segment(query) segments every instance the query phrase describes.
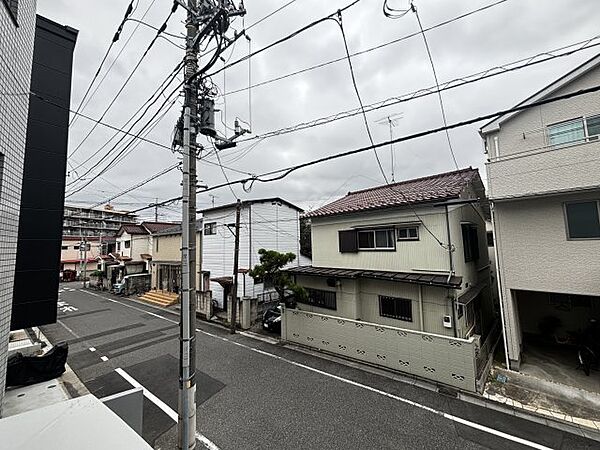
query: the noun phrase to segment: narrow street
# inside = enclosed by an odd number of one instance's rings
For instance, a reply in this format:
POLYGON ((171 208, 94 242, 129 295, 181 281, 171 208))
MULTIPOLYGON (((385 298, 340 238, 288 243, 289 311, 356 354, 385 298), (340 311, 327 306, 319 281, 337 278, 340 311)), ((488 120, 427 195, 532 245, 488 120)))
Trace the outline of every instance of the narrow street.
MULTIPOLYGON (((209 448, 232 449, 294 449, 303 448, 326 449, 350 448, 429 449, 497 449, 538 448, 572 449, 597 448, 598 443, 531 422, 337 363, 238 334, 232 337, 224 329, 199 321, 197 332, 197 398, 198 436, 209 448)), ((68 363, 91 392, 99 398, 132 388, 132 383, 139 383, 147 392, 144 402, 144 439, 157 448, 166 448, 164 434, 174 436, 176 432, 173 412, 177 411, 178 343, 177 316, 130 300, 80 289, 78 284, 61 284, 59 317, 57 324, 41 327, 51 343, 66 340, 70 345, 68 363)))

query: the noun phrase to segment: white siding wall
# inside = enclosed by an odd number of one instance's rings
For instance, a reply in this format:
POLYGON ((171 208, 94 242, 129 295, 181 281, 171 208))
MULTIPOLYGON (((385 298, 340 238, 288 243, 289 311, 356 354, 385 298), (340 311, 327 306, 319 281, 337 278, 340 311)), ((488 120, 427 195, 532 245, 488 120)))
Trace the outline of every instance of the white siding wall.
MULTIPOLYGON (((600 186, 600 160, 598 156, 600 149, 600 141, 596 141, 558 148, 548 148, 546 127, 551 124, 584 116, 600 114, 600 91, 527 110, 519 114, 501 125, 499 132, 492 133, 487 136, 491 162, 488 165, 489 198, 494 199, 506 198, 543 193, 558 192, 600 186), (496 155, 493 143, 495 137, 499 138, 499 151, 496 155)), ((572 83, 553 94, 557 96, 595 86, 600 84, 600 69, 596 68, 572 83)))
MULTIPOLYGON (((274 205, 269 202, 251 204, 242 208, 240 222, 240 248, 238 264, 240 269, 252 269, 259 261, 258 249, 262 248, 284 252, 292 252, 299 256, 299 228, 298 211, 284 204, 274 205)), ((223 225, 235 223, 235 207, 208 212, 203 214, 204 224, 217 222, 217 235, 203 236, 203 271, 210 271, 211 278, 227 276, 232 276, 233 269, 234 235, 223 225)), ((238 296, 243 296, 245 279, 245 296, 255 296, 263 292, 263 284, 254 284, 252 277, 239 275, 238 280, 238 296)), ((223 290, 217 282, 211 282, 211 289, 215 298, 222 306, 223 296, 223 290)), ((293 264, 297 265, 298 259, 293 264)))
POLYGON ((19 218, 29 100, 29 96, 18 94, 29 92, 30 86, 35 27, 35 0, 20 0, 18 7, 18 28, 11 18, 4 2, 0 2, 0 92, 17 95, 0 95, 0 152, 4 160, 0 173, 0 415, 5 386, 6 364, 12 305, 12 298, 19 218))
MULTIPOLYGON (((340 253, 339 246, 338 231, 361 227, 399 224, 418 221, 413 212, 407 209, 388 209, 390 210, 365 212, 361 214, 355 214, 312 219, 313 265, 317 267, 326 267, 399 271, 430 270, 449 271, 449 265, 448 254, 422 226, 419 227, 420 241, 405 241, 396 242, 396 251, 360 251, 356 253, 340 253)), ((430 230, 442 241, 446 242, 446 222, 443 208, 429 208, 418 208, 419 215, 430 230)))

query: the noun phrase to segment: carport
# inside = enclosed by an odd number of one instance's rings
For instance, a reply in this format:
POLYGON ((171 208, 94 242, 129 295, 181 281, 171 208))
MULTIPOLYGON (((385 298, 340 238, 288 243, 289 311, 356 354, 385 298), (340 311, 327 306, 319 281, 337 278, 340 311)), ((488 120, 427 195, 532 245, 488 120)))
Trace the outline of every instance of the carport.
POLYGON ((519 322, 522 339, 522 357, 519 371, 528 375, 562 384, 600 393, 600 370, 592 371, 591 376, 586 376, 579 364, 577 350, 581 335, 588 327, 592 319, 600 320, 600 297, 559 293, 517 290, 513 292, 513 297, 517 303, 519 322))

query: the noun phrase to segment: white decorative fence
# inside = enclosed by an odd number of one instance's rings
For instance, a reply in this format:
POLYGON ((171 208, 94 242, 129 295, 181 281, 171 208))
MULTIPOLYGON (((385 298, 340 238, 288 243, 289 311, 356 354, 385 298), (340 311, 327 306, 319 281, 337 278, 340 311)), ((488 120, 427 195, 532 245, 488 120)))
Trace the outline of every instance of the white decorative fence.
POLYGON ((400 371, 467 391, 476 392, 476 342, 473 338, 461 339, 426 333, 314 313, 285 308, 282 318, 282 340, 315 348, 350 358, 400 371))

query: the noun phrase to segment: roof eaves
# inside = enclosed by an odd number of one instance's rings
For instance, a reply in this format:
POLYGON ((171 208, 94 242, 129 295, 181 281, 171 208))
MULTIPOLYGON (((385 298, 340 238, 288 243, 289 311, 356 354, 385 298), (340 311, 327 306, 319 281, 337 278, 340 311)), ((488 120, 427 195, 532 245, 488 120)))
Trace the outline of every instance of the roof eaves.
MULTIPOLYGON (((524 106, 545 98, 551 95, 557 91, 600 65, 600 53, 599 53, 552 82, 532 95, 513 107, 524 106)), ((481 137, 492 132, 499 130, 501 125, 522 112, 522 110, 498 116, 485 124, 478 130, 481 137)))

